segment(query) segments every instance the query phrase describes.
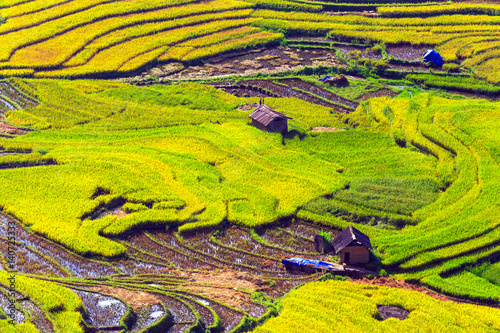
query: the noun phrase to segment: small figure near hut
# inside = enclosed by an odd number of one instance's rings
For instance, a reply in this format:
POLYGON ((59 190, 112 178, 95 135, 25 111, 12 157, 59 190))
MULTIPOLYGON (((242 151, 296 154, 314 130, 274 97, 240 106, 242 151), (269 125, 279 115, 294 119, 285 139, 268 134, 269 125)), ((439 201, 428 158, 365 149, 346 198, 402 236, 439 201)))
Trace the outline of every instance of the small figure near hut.
POLYGON ((347 264, 367 264, 369 261, 369 249, 373 249, 369 237, 350 225, 346 229, 339 234, 332 242, 336 253, 339 255, 341 262, 347 264))
POLYGON ((264 131, 284 133, 288 132, 288 127, 287 120, 292 118, 274 110, 268 106, 262 103, 248 116, 252 119, 252 126, 253 126, 264 131))

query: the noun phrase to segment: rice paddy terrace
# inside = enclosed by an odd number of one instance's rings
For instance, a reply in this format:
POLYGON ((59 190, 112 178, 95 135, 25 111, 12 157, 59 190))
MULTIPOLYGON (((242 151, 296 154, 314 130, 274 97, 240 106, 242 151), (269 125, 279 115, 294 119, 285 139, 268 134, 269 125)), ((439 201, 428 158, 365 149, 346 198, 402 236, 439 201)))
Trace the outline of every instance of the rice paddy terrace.
POLYGON ((370 43, 381 42, 392 45, 407 44, 414 46, 434 46, 442 53, 446 62, 463 64, 464 68, 472 68, 478 77, 498 83, 498 46, 499 6, 492 4, 437 4, 420 6, 413 4, 393 6, 381 2, 379 6, 356 1, 350 4, 324 1, 284 1, 274 2, 251 0, 246 2, 233 0, 215 1, 175 0, 140 1, 111 1, 107 0, 83 1, 20 1, 2 1, 0 13, 5 23, 0 26, 0 39, 3 46, 0 55, 0 74, 42 77, 86 77, 122 75, 136 71, 149 64, 177 61, 186 62, 196 61, 229 51, 251 48, 260 45, 276 44, 283 40, 283 31, 288 35, 325 36, 337 40, 356 40, 370 43), (343 15, 333 15, 341 10, 343 15))
POLYGON ((5 0, 0 3, 0 223, 0 332, 216 332, 373 331, 500 332, 500 231, 499 227, 500 115, 498 76, 500 5, 492 3, 422 3, 301 1, 235 1, 157 0, 153 1, 5 0), (374 247, 368 269, 406 282, 367 285, 352 268, 350 281, 327 281, 333 276, 320 273, 286 272, 279 263, 283 256, 335 261, 335 256, 315 253, 314 236, 321 232, 334 236, 351 224, 369 236, 374 247), (263 97, 267 105, 290 117, 287 134, 263 132, 249 125, 248 115, 263 97), (440 51, 445 63, 442 68, 429 68, 419 60, 429 47, 440 51), (318 82, 318 74, 344 74, 350 84, 339 87, 318 82))

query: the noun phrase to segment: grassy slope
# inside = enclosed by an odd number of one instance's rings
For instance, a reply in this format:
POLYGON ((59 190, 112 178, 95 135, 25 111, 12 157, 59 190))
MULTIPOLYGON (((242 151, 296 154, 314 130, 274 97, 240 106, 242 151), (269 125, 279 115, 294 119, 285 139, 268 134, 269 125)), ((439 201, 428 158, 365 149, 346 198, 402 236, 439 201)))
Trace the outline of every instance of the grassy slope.
MULTIPOLYGON (((95 253, 107 256, 119 255, 125 249, 99 235, 118 235, 143 224, 182 224, 189 221, 184 230, 194 227, 215 226, 224 220, 249 226, 262 225, 291 214, 312 199, 332 193, 345 185, 351 177, 410 177, 416 175, 432 178, 434 162, 426 156, 398 148, 384 133, 350 132, 322 135, 301 140, 298 132, 282 144, 281 135, 262 132, 248 125, 248 113, 236 110, 238 105, 249 100, 236 98, 209 87, 191 84, 145 88, 88 81, 30 81, 42 103, 35 109, 10 112, 8 119, 16 123, 52 129, 27 135, 13 140, 3 140, 1 144, 6 149, 34 149, 42 147, 50 151, 44 157, 55 159, 59 165, 4 170, 0 173, 1 183, 11 191, 0 194, 0 205, 35 230, 81 253, 95 253), (152 208, 121 219, 83 220, 100 206, 116 202, 143 203, 152 208), (162 202, 183 202, 177 209, 158 209, 153 205, 162 202), (91 198, 98 188, 105 188, 110 194, 91 198), (327 155, 320 152, 327 144, 330 151, 327 155), (95 103, 101 104, 96 112, 95 103)), ((292 126, 302 131, 316 125, 341 126, 338 118, 326 109, 296 100, 269 99, 268 103, 293 117, 292 126)))
POLYGON ((107 239, 145 225, 181 224, 181 231, 216 226, 225 220, 249 226, 261 225, 292 214, 302 207, 299 213, 320 222, 344 226, 347 222, 336 216, 328 201, 315 205, 317 198, 334 194, 334 200, 347 202, 347 212, 354 207, 369 215, 376 211, 390 216, 396 197, 403 207, 418 195, 421 203, 405 213, 418 225, 394 231, 357 225, 372 236, 372 241, 393 273, 403 273, 403 277, 418 280, 449 293, 480 298, 499 297, 495 266, 488 269, 453 272, 478 260, 486 261, 496 253, 496 216, 498 182, 494 176, 498 163, 498 135, 494 129, 498 121, 498 104, 479 100, 448 100, 423 94, 410 99, 375 98, 344 119, 362 126, 343 132, 305 134, 307 129, 317 125, 340 127, 344 124, 327 109, 292 99, 269 99, 268 103, 280 111, 293 116, 290 126, 295 129, 285 140, 278 134, 261 132, 248 125, 248 113, 235 109, 249 99, 240 99, 206 86, 190 84, 144 88, 101 81, 69 81, 33 80, 12 82, 37 96, 41 103, 37 108, 8 112, 8 119, 15 123, 46 129, 13 139, 4 139, 0 143, 3 148, 20 151, 33 150, 33 153, 0 158, 2 163, 55 160, 57 165, 5 169, 0 171, 0 183, 9 190, 0 194, 0 206, 20 219, 34 230, 80 253, 113 256, 123 253, 121 245, 107 239), (87 219, 100 206, 124 202, 147 205, 148 209, 135 212, 124 218, 109 217, 99 220, 87 219), (107 189, 108 194, 93 197, 99 188, 107 189), (405 141, 408 148, 402 148, 395 143, 396 139, 405 141), (368 195, 375 206, 363 207, 368 195), (348 183, 347 197, 340 195, 348 183), (437 186, 445 191, 436 197, 437 186))
MULTIPOLYGON (((435 175, 443 192, 436 201, 412 212, 411 216, 418 224, 414 226, 407 225, 402 231, 387 235, 373 235, 373 241, 382 255, 383 261, 392 271, 407 279, 419 280, 433 287, 454 295, 481 298, 500 299, 500 288, 483 277, 474 278, 465 273, 460 273, 465 267, 492 260, 499 254, 498 185, 497 175, 499 171, 497 146, 499 138, 496 128, 498 123, 499 104, 481 100, 449 100, 424 94, 410 99, 399 98, 391 100, 384 98, 371 99, 365 108, 359 108, 357 114, 350 115, 350 121, 389 132, 395 141, 428 153, 436 162, 435 175)), ((309 204, 299 215, 313 219, 329 221, 342 227, 346 223, 339 219, 339 199, 347 201, 363 213, 364 205, 390 212, 387 207, 398 208, 398 201, 392 200, 393 206, 382 207, 388 203, 379 200, 381 188, 375 193, 364 193, 352 196, 334 197, 329 201, 309 204), (369 199, 375 202, 379 206, 374 206, 369 199)), ((385 187, 386 198, 395 190, 385 187)), ((411 207, 411 200, 405 207, 411 207)), ((386 213, 390 220, 392 216, 386 213)))

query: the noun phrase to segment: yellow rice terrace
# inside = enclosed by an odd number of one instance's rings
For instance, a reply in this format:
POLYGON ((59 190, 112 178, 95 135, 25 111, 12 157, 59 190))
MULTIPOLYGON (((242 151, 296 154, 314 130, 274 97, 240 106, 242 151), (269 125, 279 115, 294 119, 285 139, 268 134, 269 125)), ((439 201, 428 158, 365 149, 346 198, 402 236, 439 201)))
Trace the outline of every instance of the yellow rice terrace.
POLYGON ((500 138, 500 5, 493 1, 426 2, 295 0, 149 0, 2 0, 0 10, 0 331, 57 333, 126 332, 214 333, 231 332, 500 332, 500 138))

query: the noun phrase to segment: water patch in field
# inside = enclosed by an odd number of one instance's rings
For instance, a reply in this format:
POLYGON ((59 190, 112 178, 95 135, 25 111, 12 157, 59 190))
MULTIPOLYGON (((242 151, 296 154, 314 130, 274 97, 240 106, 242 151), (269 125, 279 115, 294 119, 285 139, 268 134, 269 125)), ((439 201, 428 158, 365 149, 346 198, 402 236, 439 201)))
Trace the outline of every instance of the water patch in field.
POLYGON ((382 321, 387 319, 390 318, 396 318, 400 320, 402 320, 407 319, 410 312, 400 307, 387 305, 383 305, 377 304, 377 306, 378 314, 383 318, 381 319, 377 319, 382 321))
POLYGON ((125 304, 118 300, 110 296, 106 296, 98 293, 71 289, 82 299, 84 305, 88 311, 89 315, 87 319, 88 324, 98 328, 105 327, 115 327, 120 326, 120 320, 125 314, 127 308, 125 304))
MULTIPOLYGON (((39 104, 34 99, 21 92, 9 83, 4 81, 0 83, 0 94, 6 97, 17 104, 20 108, 25 109, 35 107, 39 104)), ((18 108, 13 105, 11 105, 15 108, 11 110, 14 110, 18 108)), ((11 104, 13 103, 8 103, 11 104)))
POLYGON ((54 331, 52 323, 47 317, 45 313, 33 302, 29 300, 22 300, 19 304, 26 310, 30 313, 30 320, 40 332, 49 333, 53 333, 54 331))
POLYGON ((137 318, 135 323, 130 332, 137 332, 142 330, 158 321, 159 319, 165 315, 164 308, 159 304, 155 304, 148 307, 142 308, 137 311, 137 318))
POLYGON ((162 311, 157 311, 150 314, 151 319, 152 318, 158 318, 164 315, 164 312, 162 311))
POLYGON ((0 110, 4 109, 5 110, 16 110, 17 108, 12 104, 6 100, 0 97, 0 110))
POLYGON ((204 305, 209 306, 210 303, 207 301, 203 299, 196 299, 198 302, 204 305))
POLYGON ((98 303, 98 306, 102 307, 106 307, 110 306, 114 304, 121 303, 117 300, 107 300, 103 301, 99 301, 98 303))

